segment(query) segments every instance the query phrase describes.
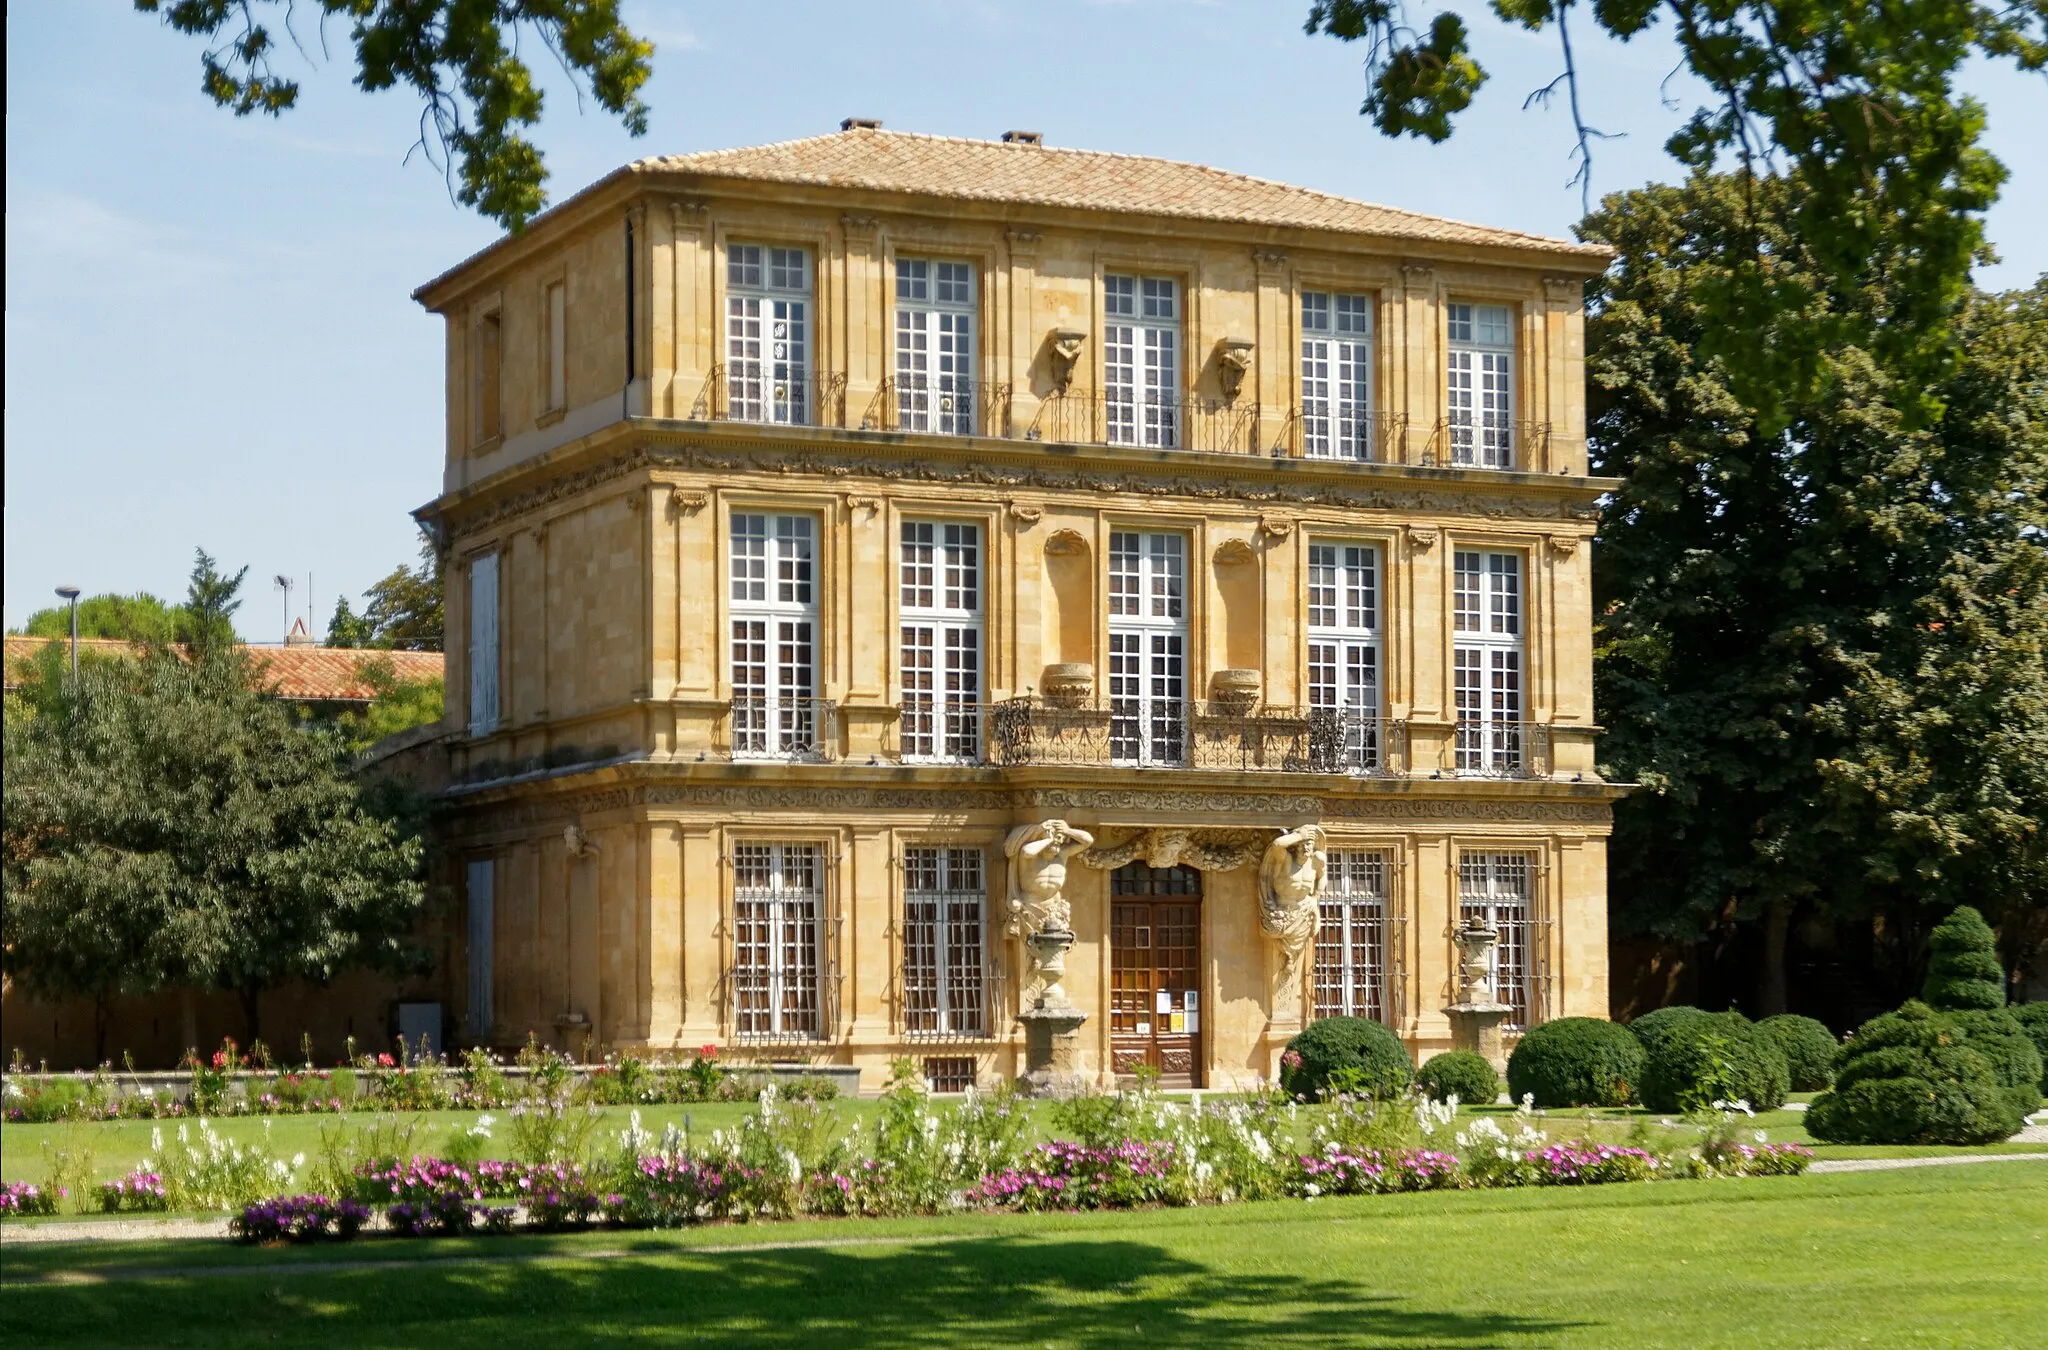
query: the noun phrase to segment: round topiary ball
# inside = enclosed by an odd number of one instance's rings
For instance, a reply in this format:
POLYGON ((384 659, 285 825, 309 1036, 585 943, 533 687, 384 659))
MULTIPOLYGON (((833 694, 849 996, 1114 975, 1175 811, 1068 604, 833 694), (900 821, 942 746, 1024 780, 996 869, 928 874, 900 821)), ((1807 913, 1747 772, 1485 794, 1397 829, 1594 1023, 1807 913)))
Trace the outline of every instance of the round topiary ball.
POLYGON ((1676 1005, 1656 1009, 1638 1016, 1627 1024, 1628 1029, 1641 1042, 1647 1054, 1662 1037, 1691 1019, 1710 1015, 1702 1009, 1688 1005, 1676 1005))
MULTIPOLYGON (((2011 1006, 2008 1010, 2027 1032, 2044 1060, 2044 1066, 2048 1066, 2048 1002, 2034 1002, 2011 1006)), ((2044 1095, 2048 1095, 2048 1067, 2045 1067, 2040 1087, 2044 1095)))
POLYGON ((1771 1036, 1738 1012, 1731 1011, 1684 1018, 1656 1037, 1647 1053, 1640 1098, 1650 1110, 1670 1113, 1706 1107, 1714 1101, 1745 1102, 1754 1110, 1770 1110, 1782 1105, 1791 1086, 1788 1059, 1771 1036))
POLYGON ((2042 1057, 2026 1027, 2006 1009, 1957 1011, 1949 1015, 1968 1047, 1982 1055, 2022 1116, 2032 1113, 2041 1101, 2042 1057))
POLYGON ((1626 1027, 1606 1020, 1580 1017, 1560 1019, 1539 1024, 1523 1036, 1508 1060, 1508 1091, 1517 1101, 1532 1095, 1538 1107, 1621 1106, 1635 1099, 1645 1063, 1642 1045, 1626 1027))
POLYGON ((1835 1061, 1839 1046, 1838 1040, 1825 1024, 1813 1018, 1790 1014, 1783 1014, 1761 1020, 1757 1025, 1773 1039, 1786 1056, 1790 1070, 1791 1090, 1797 1092, 1815 1092, 1827 1089, 1833 1082, 1835 1061))
POLYGON ((1490 1104, 1497 1100, 1500 1090, 1500 1079, 1491 1063, 1480 1055, 1470 1051, 1449 1051, 1432 1056, 1417 1073, 1417 1082, 1432 1100, 1444 1101, 1455 1095, 1464 1104, 1490 1104))
POLYGON ((1394 1097, 1407 1089, 1414 1079, 1414 1064, 1402 1042, 1384 1024, 1357 1017, 1333 1017, 1315 1021, 1291 1040, 1282 1058, 1282 1086, 1292 1095, 1310 1099, 1327 1091, 1353 1092, 1380 1098, 1394 1097))
POLYGON ((1931 957, 1922 999, 1934 1009, 1948 1011, 2003 1008, 2005 1004, 2005 973, 1997 958, 1994 935, 1979 912, 1971 906, 1960 906, 1930 932, 1931 957))
POLYGON ((1966 1043, 1951 1017, 1913 999, 1894 1012, 1881 1015, 1860 1027, 1843 1050, 1834 1088, 1817 1096, 1805 1116, 1805 1126, 1816 1139, 1834 1143, 1975 1145, 2005 1139, 2018 1129, 2022 1118, 2008 1089, 2001 1086, 1989 1060, 1966 1043))

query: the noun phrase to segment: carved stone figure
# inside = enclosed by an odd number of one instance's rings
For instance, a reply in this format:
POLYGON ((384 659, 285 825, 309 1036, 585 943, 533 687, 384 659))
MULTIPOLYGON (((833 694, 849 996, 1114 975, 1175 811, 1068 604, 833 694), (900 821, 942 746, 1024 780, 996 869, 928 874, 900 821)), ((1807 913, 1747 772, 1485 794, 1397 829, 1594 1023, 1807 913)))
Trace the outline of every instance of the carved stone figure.
POLYGON ((1259 872, 1262 930, 1279 941, 1286 959, 1282 979, 1291 982, 1319 923, 1319 904, 1326 876, 1327 861, 1323 846, 1323 831, 1315 825, 1304 825, 1275 839, 1266 849, 1259 872))
POLYGON ((1068 858, 1094 844, 1093 836, 1057 818, 1014 828, 1005 841, 1009 881, 1007 931, 1012 935, 1029 935, 1046 931, 1065 932, 1070 930, 1071 909, 1063 894, 1068 858))

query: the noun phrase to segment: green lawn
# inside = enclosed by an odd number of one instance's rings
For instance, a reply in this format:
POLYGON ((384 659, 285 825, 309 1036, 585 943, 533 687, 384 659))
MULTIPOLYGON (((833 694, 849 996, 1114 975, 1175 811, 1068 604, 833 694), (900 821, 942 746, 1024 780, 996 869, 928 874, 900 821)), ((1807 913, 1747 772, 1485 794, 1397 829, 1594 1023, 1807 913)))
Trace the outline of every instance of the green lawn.
POLYGON ((413 1242, 384 1238, 319 1249, 252 1250, 211 1243, 89 1244, 0 1249, 0 1333, 10 1344, 392 1346, 640 1345, 697 1342, 752 1346, 1205 1344, 1502 1347, 2038 1346, 2048 1318, 2048 1165, 2024 1162, 1853 1175, 1345 1199, 1102 1215, 819 1222, 685 1231, 413 1242))

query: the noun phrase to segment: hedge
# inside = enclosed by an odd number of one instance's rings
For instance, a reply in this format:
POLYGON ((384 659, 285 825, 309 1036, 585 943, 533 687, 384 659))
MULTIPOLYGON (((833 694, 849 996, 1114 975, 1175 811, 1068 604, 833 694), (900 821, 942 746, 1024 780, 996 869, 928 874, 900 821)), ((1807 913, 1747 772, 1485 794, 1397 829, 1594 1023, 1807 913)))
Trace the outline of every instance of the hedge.
POLYGON ((1858 1029, 1842 1053, 1835 1086, 1815 1099, 1805 1117, 1806 1128, 1817 1139, 1835 1143, 1976 1145, 1998 1141, 2015 1133, 2023 1119, 2010 1090, 2001 1085, 1992 1063, 1970 1044, 1953 1017, 1914 999, 1896 1011, 1873 1018, 1858 1029))
POLYGON ((1964 1043, 1984 1057, 2001 1085, 2008 1092, 2021 1116, 2034 1112, 2041 1098, 2042 1057, 2026 1027, 2006 1009, 1957 1011, 1948 1015, 1961 1033, 1964 1043))
POLYGON ((1638 1016, 1627 1024, 1629 1031, 1640 1041, 1647 1055, 1663 1037, 1672 1033, 1676 1028, 1693 1019, 1710 1015, 1700 1008, 1688 1005, 1675 1005, 1656 1009, 1638 1016))
POLYGON ((1640 1094, 1643 1104, 1653 1111, 1671 1113, 1707 1107, 1712 1101, 1745 1102, 1755 1111, 1781 1107, 1791 1086, 1788 1059, 1773 1037, 1738 1012, 1730 1011, 1678 1019, 1653 1040, 1647 1053, 1640 1094))
POLYGON ((1289 1094, 1310 1099, 1330 1088, 1332 1077, 1348 1069, 1357 1071, 1356 1078, 1346 1075, 1354 1089, 1379 1098, 1394 1097, 1407 1089, 1414 1079, 1414 1064, 1402 1042, 1384 1024, 1357 1017, 1331 1017, 1313 1022, 1290 1041, 1282 1060, 1282 1085, 1289 1094))
POLYGON ((2048 1095, 2048 1002, 2038 1002, 2011 1006, 2008 1010, 2027 1032, 2044 1060, 2044 1071, 2040 1086, 2044 1095, 2048 1095))
POLYGON ((1497 1100, 1500 1090, 1500 1079, 1492 1064, 1482 1056, 1470 1051, 1455 1050, 1434 1055, 1418 1070, 1417 1081, 1432 1099, 1442 1101, 1454 1095, 1464 1104, 1491 1104, 1497 1100))
POLYGON ((1782 1014, 1764 1019, 1756 1024, 1774 1040, 1788 1060, 1791 1090, 1797 1092, 1813 1092, 1825 1090, 1832 1085, 1840 1043, 1832 1031, 1823 1023, 1813 1018, 1791 1014, 1782 1014))
POLYGON ((1624 1106, 1636 1097, 1646 1059, 1640 1042, 1626 1027, 1606 1020, 1580 1017, 1560 1019, 1540 1024, 1524 1035, 1508 1061, 1508 1089, 1516 1100, 1533 1095, 1537 1107, 1624 1106))
POLYGON ((1979 912, 1971 906, 1960 906, 1930 932, 1931 959, 1923 991, 1923 1001, 1934 1009, 1947 1011, 1999 1009, 2005 1007, 2005 973, 1997 958, 1994 934, 1979 912))

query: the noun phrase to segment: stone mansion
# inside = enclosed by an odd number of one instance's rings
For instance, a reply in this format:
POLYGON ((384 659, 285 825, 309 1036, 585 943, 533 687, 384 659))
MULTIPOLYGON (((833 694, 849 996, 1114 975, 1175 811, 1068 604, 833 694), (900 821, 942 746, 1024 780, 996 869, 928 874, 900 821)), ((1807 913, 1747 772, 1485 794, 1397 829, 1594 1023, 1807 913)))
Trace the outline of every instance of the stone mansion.
POLYGON ((835 135, 629 164, 419 290, 447 327, 445 488, 418 516, 448 553, 449 824, 466 915, 453 932, 457 1023, 467 1040, 512 1047, 532 1035, 580 1054, 623 1048, 860 1065, 870 1088, 908 1056, 942 1089, 1017 1075, 1033 985, 1006 883, 1019 829, 1061 821, 1087 843, 1068 859, 1066 993, 1082 1013, 1079 1068, 1097 1082, 1151 1065, 1167 1084, 1228 1087, 1267 1077, 1304 1021, 1344 1013, 1385 1021, 1420 1055, 1449 1045, 1457 926, 1476 915, 1498 929, 1494 982, 1516 1025, 1608 1011, 1605 861, 1613 788, 1596 776, 1588 545, 1604 480, 1586 476, 1581 294, 1604 249, 1418 215, 1184 163, 1050 147, 1028 132, 985 141, 905 134, 852 118, 835 135), (1309 939, 1292 953, 1262 926, 1258 861, 1274 838, 1313 824, 1328 863, 1309 939))

